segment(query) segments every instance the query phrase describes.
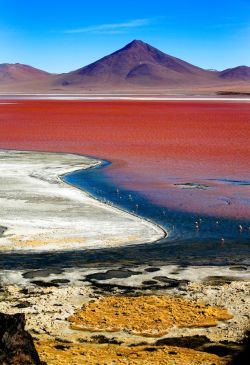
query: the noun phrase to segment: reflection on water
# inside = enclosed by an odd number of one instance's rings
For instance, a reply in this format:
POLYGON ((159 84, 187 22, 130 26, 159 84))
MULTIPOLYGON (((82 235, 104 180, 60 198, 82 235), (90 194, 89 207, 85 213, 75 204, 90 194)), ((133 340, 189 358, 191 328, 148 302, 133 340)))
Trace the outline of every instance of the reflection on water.
POLYGON ((103 172, 109 163, 104 161, 102 166, 79 171, 66 175, 63 180, 71 184, 87 191, 92 195, 105 203, 114 205, 159 224, 168 231, 169 236, 156 243, 142 245, 94 250, 47 253, 20 254, 14 253, 0 255, 0 265, 2 269, 30 269, 54 267, 82 267, 104 265, 121 265, 159 264, 174 263, 182 266, 189 265, 224 265, 236 263, 248 264, 250 237, 250 222, 204 216, 171 210, 151 203, 142 195, 113 185, 103 172))

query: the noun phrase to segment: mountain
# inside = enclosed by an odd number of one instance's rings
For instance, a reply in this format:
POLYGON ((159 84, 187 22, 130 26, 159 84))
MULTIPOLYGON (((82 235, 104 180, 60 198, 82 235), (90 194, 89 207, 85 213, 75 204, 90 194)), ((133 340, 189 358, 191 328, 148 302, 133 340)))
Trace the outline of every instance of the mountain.
POLYGON ((140 92, 144 90, 172 91, 192 93, 197 92, 213 93, 220 91, 232 92, 239 91, 248 92, 250 87, 250 67, 244 66, 240 66, 222 71, 211 70, 206 70, 167 54, 148 44, 139 40, 134 40, 124 47, 113 53, 102 58, 91 64, 68 73, 60 74, 53 74, 22 64, 0 64, 0 92, 17 92, 66 92, 118 92, 122 91, 131 92, 140 92))
POLYGON ((198 84, 206 82, 207 78, 217 78, 217 72, 208 71, 174 57, 166 54, 144 42, 138 40, 134 40, 121 49, 89 65, 69 73, 61 75, 56 79, 55 85, 68 86, 80 86, 84 87, 89 86, 127 86, 135 84, 143 86, 168 86, 188 84, 198 84))
POLYGON ((14 83, 25 82, 44 79, 51 75, 47 72, 38 69, 30 66, 18 63, 13 64, 5 63, 4 64, 0 64, 0 84, 5 84, 14 83))
POLYGON ((231 68, 227 69, 221 72, 220 71, 219 77, 223 79, 232 80, 237 80, 250 81, 250 67, 246 66, 237 66, 239 67, 231 68))

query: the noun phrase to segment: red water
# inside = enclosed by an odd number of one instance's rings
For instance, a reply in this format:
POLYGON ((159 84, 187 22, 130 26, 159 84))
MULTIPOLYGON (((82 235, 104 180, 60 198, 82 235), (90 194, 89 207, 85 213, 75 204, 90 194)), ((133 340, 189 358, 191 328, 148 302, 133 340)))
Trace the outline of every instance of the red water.
POLYGON ((146 195, 151 201, 171 208, 227 217, 250 218, 250 186, 246 185, 241 186, 208 180, 213 179, 250 180, 250 104, 242 102, 178 101, 60 101, 16 101, 16 104, 0 104, 0 148, 54 151, 65 151, 97 156, 114 162, 105 172, 116 184, 138 191, 146 195), (206 184, 212 186, 210 190, 183 189, 173 184, 191 182, 206 184))

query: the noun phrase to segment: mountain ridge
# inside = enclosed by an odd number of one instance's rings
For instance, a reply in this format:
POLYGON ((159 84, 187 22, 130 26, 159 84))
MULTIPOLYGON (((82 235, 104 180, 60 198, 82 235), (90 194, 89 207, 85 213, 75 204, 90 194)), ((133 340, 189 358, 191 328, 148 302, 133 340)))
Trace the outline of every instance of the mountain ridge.
POLYGON ((18 63, 14 64, 0 64, 0 87, 3 88, 30 90, 88 90, 125 90, 157 88, 172 89, 176 88, 181 89, 214 88, 218 90, 238 85, 248 90, 250 78, 250 67, 246 66, 238 66, 221 71, 207 70, 165 53, 145 42, 135 39, 121 48, 110 54, 105 56, 90 64, 75 70, 66 73, 54 74, 35 68, 31 66, 18 63))
POLYGON ((151 85, 156 83, 158 84, 187 82, 187 78, 194 78, 208 75, 209 71, 204 70, 201 68, 164 53, 156 48, 139 40, 134 40, 120 49, 86 66, 58 77, 57 85, 61 83, 63 86, 74 85, 83 83, 89 85, 98 83, 115 85, 125 83, 145 83, 151 85), (144 74, 147 69, 148 73, 144 74))
POLYGON ((226 79, 239 79, 245 81, 250 81, 250 67, 243 65, 239 66, 237 66, 233 68, 226 69, 220 72, 220 77, 226 79))
POLYGON ((25 64, 17 63, 2 63, 4 64, 0 64, 0 83, 13 83, 18 82, 31 81, 35 78, 42 79, 40 78, 45 78, 50 75, 53 75, 48 72, 25 64))

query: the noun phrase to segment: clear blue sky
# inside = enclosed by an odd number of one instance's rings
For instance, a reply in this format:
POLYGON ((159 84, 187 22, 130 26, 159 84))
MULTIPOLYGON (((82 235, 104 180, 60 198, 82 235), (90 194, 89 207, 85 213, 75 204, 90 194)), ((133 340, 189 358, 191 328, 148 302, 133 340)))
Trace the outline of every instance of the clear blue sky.
POLYGON ((32 65, 53 72, 66 72, 83 66, 120 48, 133 39, 140 39, 170 54, 202 67, 222 69, 244 64, 250 66, 250 0, 142 0, 112 1, 56 0, 0 0, 0 63, 8 62, 13 63, 18 62, 32 65))

